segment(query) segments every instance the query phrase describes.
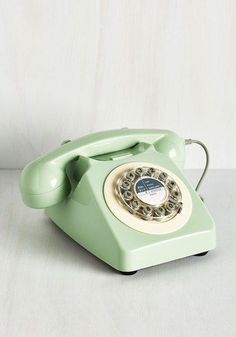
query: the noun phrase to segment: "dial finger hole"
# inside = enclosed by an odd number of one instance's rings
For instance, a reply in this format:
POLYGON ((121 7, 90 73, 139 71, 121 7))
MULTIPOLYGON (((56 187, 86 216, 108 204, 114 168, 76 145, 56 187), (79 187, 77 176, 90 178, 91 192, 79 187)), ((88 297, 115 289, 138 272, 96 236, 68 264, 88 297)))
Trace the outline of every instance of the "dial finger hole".
POLYGON ((154 210, 155 215, 157 216, 161 216, 165 215, 165 211, 164 207, 161 206, 157 208, 154 210))
POLYGON ((173 198, 177 200, 180 196, 180 195, 179 191, 175 190, 174 190, 170 192, 172 193, 171 194, 173 198))
POLYGON ((172 212, 175 208, 175 207, 174 203, 170 202, 169 201, 166 205, 166 209, 170 212, 172 212))
POLYGON ((140 167, 136 169, 135 172, 136 175, 141 176, 143 175, 144 171, 141 167, 140 167))
POLYGON ((135 178, 135 173, 132 171, 131 171, 126 174, 126 178, 131 181, 133 181, 135 178))
POLYGON ((166 181, 166 180, 168 176, 165 172, 161 172, 159 176, 159 179, 163 181, 163 182, 166 181))
POLYGON ((147 216, 152 214, 152 208, 150 206, 146 206, 144 207, 143 208, 143 214, 147 216))
POLYGON ((124 199, 127 201, 131 201, 133 198, 133 193, 130 191, 125 191, 123 195, 124 199))
POLYGON ((129 190, 131 188, 131 184, 129 180, 126 179, 122 181, 121 187, 125 190, 129 190))
POLYGON ((151 167, 151 168, 148 169, 147 172, 148 175, 153 176, 155 174, 156 170, 155 169, 151 167))
POLYGON ((140 206, 140 204, 137 200, 133 200, 131 203, 131 207, 135 210, 138 210, 140 206))
POLYGON ((168 182, 168 186, 171 190, 172 189, 177 186, 176 185, 175 181, 172 180, 168 182))

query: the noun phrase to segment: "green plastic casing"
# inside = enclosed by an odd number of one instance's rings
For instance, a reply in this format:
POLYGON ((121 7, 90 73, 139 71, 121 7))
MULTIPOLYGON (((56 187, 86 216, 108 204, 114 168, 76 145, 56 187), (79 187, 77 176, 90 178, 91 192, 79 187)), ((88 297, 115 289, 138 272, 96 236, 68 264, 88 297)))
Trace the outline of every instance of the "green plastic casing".
POLYGON ((22 173, 20 185, 22 197, 26 205, 33 208, 45 208, 48 215, 60 228, 82 246, 115 269, 126 272, 135 270, 207 251, 215 248, 215 226, 212 218, 199 196, 183 174, 183 170, 185 159, 185 149, 184 140, 173 132, 165 130, 119 129, 92 134, 64 144, 59 148, 45 156, 41 157, 26 166, 22 173), (156 164, 166 168, 179 177, 189 190, 192 200, 192 213, 187 223, 180 229, 172 233, 157 235, 143 233, 130 228, 115 217, 106 204, 104 197, 104 182, 109 173, 116 167, 131 162, 144 162, 156 164))

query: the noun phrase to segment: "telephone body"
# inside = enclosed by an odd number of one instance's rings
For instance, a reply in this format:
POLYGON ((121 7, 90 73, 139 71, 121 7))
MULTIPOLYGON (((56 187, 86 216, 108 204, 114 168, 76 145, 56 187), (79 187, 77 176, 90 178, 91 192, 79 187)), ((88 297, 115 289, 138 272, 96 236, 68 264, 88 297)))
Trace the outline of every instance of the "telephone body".
POLYGON ((25 167, 21 176, 21 192, 25 204, 34 208, 45 208, 49 218, 66 233, 78 243, 100 259, 121 272, 128 273, 150 266, 192 255, 200 254, 215 248, 215 226, 212 218, 202 200, 183 174, 183 169, 185 158, 185 147, 184 140, 173 132, 165 130, 120 129, 92 134, 66 143, 54 151, 34 161, 25 167))

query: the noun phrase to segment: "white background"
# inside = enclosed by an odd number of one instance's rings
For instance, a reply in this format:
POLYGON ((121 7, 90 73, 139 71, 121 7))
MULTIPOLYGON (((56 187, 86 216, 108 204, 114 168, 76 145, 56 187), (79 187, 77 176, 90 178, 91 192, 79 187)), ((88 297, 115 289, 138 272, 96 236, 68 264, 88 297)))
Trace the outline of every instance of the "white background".
MULTIPOLYGON (((138 0, 116 1, 66 0, 62 1, 36 0, 0 0, 0 168, 19 168, 36 157, 57 147, 63 139, 73 139, 94 131, 119 127, 164 128, 173 130, 184 137, 198 138, 204 141, 210 149, 212 168, 236 168, 235 145, 236 141, 236 1, 194 0, 169 1, 165 0, 145 1, 138 0)), ((188 167, 201 167, 203 158, 199 149, 188 149, 188 167)))

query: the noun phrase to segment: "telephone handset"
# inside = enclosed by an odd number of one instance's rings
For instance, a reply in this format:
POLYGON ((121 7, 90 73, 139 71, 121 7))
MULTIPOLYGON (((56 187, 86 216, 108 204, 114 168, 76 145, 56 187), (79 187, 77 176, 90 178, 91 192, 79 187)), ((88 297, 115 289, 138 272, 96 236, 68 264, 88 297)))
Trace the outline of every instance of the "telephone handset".
POLYGON ((23 172, 21 182, 21 188, 23 199, 28 206, 36 208, 46 208, 56 204, 64 199, 68 194, 70 190, 69 182, 65 169, 68 162, 82 156, 88 158, 129 148, 141 143, 151 144, 156 148, 158 145, 158 151, 166 153, 171 159, 175 161, 177 165, 182 165, 184 161, 184 155, 183 140, 173 133, 169 131, 143 130, 138 130, 120 129, 122 130, 107 131, 86 136, 74 141, 66 143, 59 148, 45 156, 38 159, 33 162, 26 167, 23 172))
POLYGON ((196 192, 187 180, 182 171, 185 159, 185 141, 173 132, 166 130, 121 129, 92 134, 73 141, 69 141, 51 153, 32 162, 23 170, 21 178, 21 191, 24 202, 29 206, 35 208, 45 208, 49 217, 64 231, 80 244, 95 255, 119 271, 130 273, 142 268, 190 255, 195 255, 215 248, 215 228, 213 220, 196 192))

